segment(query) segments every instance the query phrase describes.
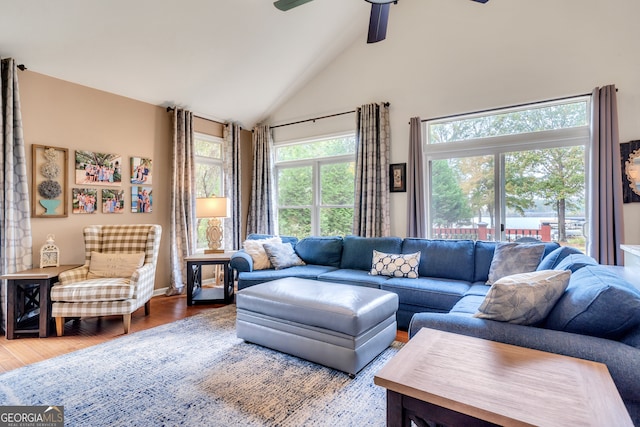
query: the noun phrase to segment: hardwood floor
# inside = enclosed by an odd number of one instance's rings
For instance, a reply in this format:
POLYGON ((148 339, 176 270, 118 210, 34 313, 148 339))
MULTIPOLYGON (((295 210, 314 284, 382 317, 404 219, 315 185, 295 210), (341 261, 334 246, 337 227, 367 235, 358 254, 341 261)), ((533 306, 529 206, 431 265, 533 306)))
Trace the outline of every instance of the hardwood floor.
MULTIPOLYGON (((0 338, 0 373, 101 343, 123 335, 122 317, 118 316, 96 318, 89 318, 78 321, 70 321, 65 324, 65 331, 62 337, 55 336, 55 327, 50 338, 41 338, 25 336, 8 341, 4 336, 0 338)), ((131 323, 130 334, 191 316, 199 313, 221 307, 223 305, 200 305, 187 307, 185 295, 167 297, 163 296, 158 296, 151 299, 151 312, 150 316, 144 316, 144 307, 133 313, 131 323)), ((398 341, 407 342, 407 331, 398 331, 397 337, 398 341)))

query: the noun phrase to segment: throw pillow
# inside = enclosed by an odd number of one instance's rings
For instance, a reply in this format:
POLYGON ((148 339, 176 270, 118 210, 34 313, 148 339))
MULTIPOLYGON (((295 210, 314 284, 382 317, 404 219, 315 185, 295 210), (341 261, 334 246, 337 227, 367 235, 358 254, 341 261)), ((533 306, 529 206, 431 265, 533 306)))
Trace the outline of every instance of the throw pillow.
POLYGON ((263 246, 266 253, 271 263, 277 271, 278 270, 294 266, 305 265, 305 263, 295 252, 293 246, 289 243, 265 243, 263 246))
POLYGON ((416 278, 419 276, 418 269, 420 262, 420 252, 408 254, 389 254, 373 250, 373 254, 372 265, 370 273, 372 275, 381 275, 393 277, 416 278))
POLYGON ((142 266, 144 262, 145 256, 145 252, 135 253, 103 253, 92 251, 89 269, 87 276, 88 279, 103 278, 130 278, 136 270, 142 266))
POLYGON ((581 250, 568 246, 562 246, 557 248, 544 257, 536 269, 541 270, 547 270, 556 269, 555 267, 564 259, 568 256, 574 254, 582 254, 581 250))
POLYGON ((543 270, 512 275, 499 279, 492 285, 474 317, 527 325, 531 325, 541 321, 546 317, 566 290, 571 275, 570 271, 543 270))
POLYGON ((266 243, 282 243, 280 237, 277 236, 265 239, 248 239, 244 241, 243 246, 246 253, 250 255, 253 261, 253 270, 260 270, 273 268, 268 256, 265 251, 263 245, 266 243))
POLYGON ((566 257, 556 265, 553 269, 558 270, 569 270, 573 273, 582 268, 586 266, 597 266, 598 262, 593 258, 587 255, 583 254, 571 254, 566 257))
POLYGON ((496 245, 492 261, 490 266, 487 284, 491 284, 503 277, 515 274, 531 272, 535 271, 540 262, 545 248, 544 244, 497 243, 496 245))

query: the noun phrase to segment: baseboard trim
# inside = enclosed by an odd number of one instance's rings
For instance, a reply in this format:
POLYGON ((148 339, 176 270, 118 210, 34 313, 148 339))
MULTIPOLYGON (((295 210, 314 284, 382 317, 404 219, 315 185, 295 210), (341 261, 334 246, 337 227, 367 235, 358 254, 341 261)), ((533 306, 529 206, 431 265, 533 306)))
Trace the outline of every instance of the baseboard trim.
POLYGON ((163 288, 155 289, 153 293, 153 297, 164 295, 166 295, 167 290, 168 292, 169 287, 165 287, 163 288))

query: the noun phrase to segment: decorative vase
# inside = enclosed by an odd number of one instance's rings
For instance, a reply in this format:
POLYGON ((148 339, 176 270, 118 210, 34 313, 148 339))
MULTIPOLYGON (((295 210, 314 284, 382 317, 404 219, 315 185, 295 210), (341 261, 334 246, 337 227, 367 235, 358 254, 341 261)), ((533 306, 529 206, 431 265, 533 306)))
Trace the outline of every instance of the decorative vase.
POLYGON ((41 199, 39 202, 45 209, 46 210, 44 214, 47 215, 52 215, 56 214, 56 211, 60 203, 60 200, 54 199, 41 199))

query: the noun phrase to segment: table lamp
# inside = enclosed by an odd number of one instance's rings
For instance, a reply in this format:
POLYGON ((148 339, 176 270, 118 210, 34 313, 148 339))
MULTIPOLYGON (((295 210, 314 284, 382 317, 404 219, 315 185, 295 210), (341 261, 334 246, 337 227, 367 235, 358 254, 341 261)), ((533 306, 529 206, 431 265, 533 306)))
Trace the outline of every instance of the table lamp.
POLYGON ((224 249, 221 248, 223 235, 223 230, 220 218, 224 218, 229 217, 229 205, 228 198, 224 197, 209 197, 205 198, 196 198, 196 218, 209 218, 206 234, 208 243, 208 249, 205 249, 205 253, 223 253, 224 249))

